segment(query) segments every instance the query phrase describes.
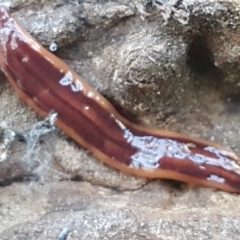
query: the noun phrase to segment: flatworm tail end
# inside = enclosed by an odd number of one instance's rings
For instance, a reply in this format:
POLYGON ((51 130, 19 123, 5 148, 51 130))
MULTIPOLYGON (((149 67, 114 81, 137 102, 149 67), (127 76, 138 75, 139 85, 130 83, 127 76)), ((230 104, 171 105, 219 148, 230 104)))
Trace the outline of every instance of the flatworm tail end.
POLYGON ((162 178, 178 180, 192 184, 198 184, 210 187, 214 187, 225 191, 240 193, 240 168, 238 156, 216 144, 182 135, 174 132, 146 128, 133 124, 121 116, 112 105, 98 92, 92 88, 65 63, 44 48, 22 28, 4 7, 0 7, 0 64, 3 71, 16 92, 33 108, 42 116, 46 116, 52 111, 57 112, 58 117, 56 124, 65 132, 81 145, 88 149, 101 161, 125 173, 148 178, 162 178))

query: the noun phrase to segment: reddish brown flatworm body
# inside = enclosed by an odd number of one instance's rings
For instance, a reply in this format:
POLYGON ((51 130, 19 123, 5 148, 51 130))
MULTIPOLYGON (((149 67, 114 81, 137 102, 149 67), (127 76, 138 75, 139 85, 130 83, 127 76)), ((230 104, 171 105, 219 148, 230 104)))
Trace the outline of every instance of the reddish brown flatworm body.
POLYGON ((107 100, 98 92, 92 88, 68 66, 62 61, 44 48, 24 30, 8 12, 4 7, 0 7, 0 65, 7 78, 17 93, 23 99, 42 116, 46 116, 54 110, 58 117, 55 124, 81 145, 88 149, 101 161, 125 173, 143 177, 172 179, 190 183, 213 187, 230 192, 240 192, 240 169, 239 158, 233 153, 225 150, 216 144, 182 135, 174 132, 147 128, 136 125, 123 118, 107 100))

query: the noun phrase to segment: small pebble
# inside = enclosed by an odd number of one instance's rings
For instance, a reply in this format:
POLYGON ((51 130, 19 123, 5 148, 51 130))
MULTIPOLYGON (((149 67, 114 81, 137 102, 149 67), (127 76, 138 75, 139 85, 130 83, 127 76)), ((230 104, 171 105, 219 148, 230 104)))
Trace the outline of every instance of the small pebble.
POLYGON ((53 43, 50 44, 49 49, 52 53, 53 52, 57 51, 57 44, 53 42, 53 43))

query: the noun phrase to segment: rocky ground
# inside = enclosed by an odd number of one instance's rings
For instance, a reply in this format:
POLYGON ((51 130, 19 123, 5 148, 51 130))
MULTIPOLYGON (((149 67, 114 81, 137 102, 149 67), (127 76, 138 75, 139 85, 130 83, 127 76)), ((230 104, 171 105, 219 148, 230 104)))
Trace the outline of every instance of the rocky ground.
MULTIPOLYGON (((91 0, 87 1, 55 0, 0 0, 0 4, 9 7, 12 14, 27 30, 33 36, 48 49, 55 42, 58 49, 55 53, 72 67, 90 84, 112 102, 121 113, 132 121, 142 125, 168 129, 213 141, 232 149, 240 155, 239 139, 240 133, 240 82, 239 78, 240 30, 240 0, 219 1, 193 0, 141 0, 103 1, 91 0)), ((20 99, 14 93, 3 74, 1 74, 0 91, 0 129, 2 145, 8 131, 28 133, 28 142, 18 139, 11 145, 9 158, 0 163, 0 239, 6 240, 21 239, 149 239, 239 239, 240 229, 240 195, 183 184, 178 182, 157 180, 150 182, 146 180, 124 175, 102 164, 61 132, 56 130, 44 135, 44 129, 38 128, 42 120, 20 99)))

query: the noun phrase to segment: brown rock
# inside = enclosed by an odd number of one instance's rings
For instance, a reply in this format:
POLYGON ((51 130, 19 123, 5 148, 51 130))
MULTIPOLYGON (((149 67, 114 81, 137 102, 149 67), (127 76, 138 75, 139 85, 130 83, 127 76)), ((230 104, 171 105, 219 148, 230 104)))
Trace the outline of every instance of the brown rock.
MULTIPOLYGON (((48 48, 53 41, 58 47, 56 54, 67 62, 87 81, 113 102, 122 113, 132 120, 144 125, 168 128, 217 142, 240 153, 239 142, 240 116, 240 98, 238 57, 239 53, 239 1, 176 0, 120 1, 79 1, 63 0, 49 1, 17 0, 5 1, 1 0, 0 4, 11 5, 11 12, 27 30, 40 42, 48 48)), ((5 186, 0 188, 0 239, 79 239, 239 239, 240 222, 238 208, 240 199, 238 195, 224 193, 216 190, 197 187, 193 188, 184 184, 165 181, 154 181, 147 184, 147 180, 124 175, 100 163, 84 150, 80 148, 63 134, 57 131, 47 134, 44 127, 36 129, 39 122, 34 112, 15 96, 7 82, 1 83, 0 113, 1 127, 28 137, 24 139, 17 139, 11 144, 9 157, 0 163, 0 184, 5 186)))

